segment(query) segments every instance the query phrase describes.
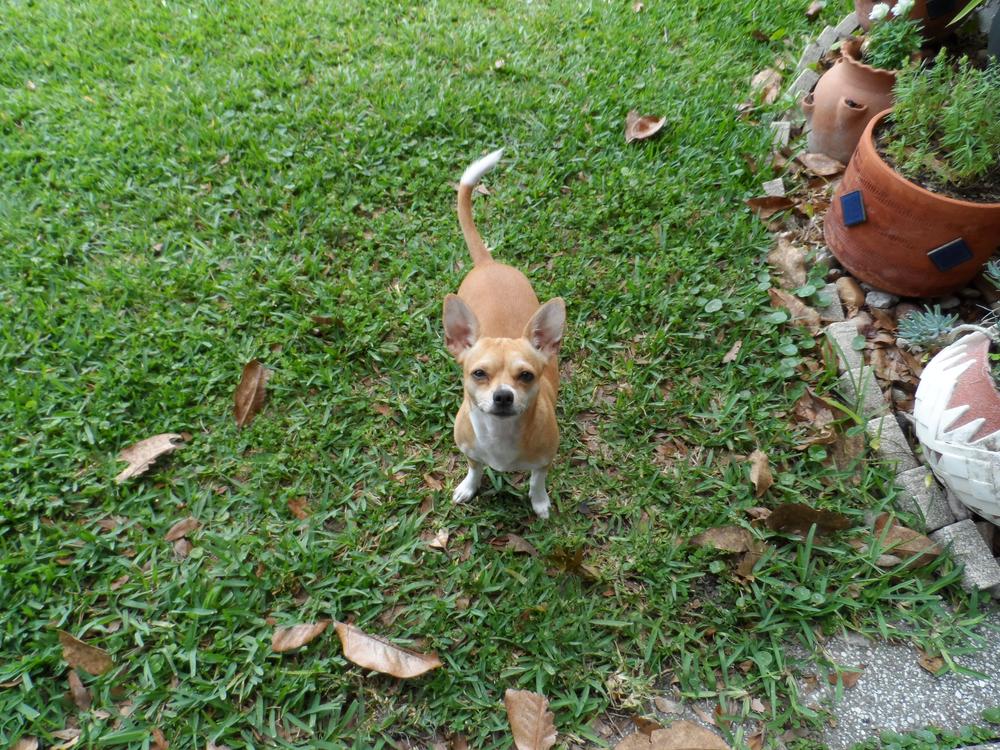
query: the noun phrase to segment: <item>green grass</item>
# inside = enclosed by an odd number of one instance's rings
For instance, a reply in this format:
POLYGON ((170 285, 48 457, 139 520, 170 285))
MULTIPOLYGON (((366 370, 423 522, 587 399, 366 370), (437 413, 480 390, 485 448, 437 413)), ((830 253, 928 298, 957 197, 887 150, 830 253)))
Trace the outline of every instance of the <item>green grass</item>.
POLYGON ((592 737, 586 724, 605 710, 631 711, 675 682, 687 697, 724 698, 736 714, 767 721, 769 735, 822 718, 797 701, 787 646, 843 627, 914 640, 951 658, 980 616, 946 561, 935 575, 882 572, 840 536, 799 545, 776 538, 752 585, 738 583, 724 558, 679 543, 710 526, 749 522, 742 510, 756 504, 743 457, 758 447, 770 454, 777 481, 763 502, 802 501, 862 518, 891 502, 889 471, 865 462, 844 473, 828 467, 821 448, 798 452, 790 408, 805 386, 797 367, 816 352, 808 333, 782 326, 767 302, 766 229, 742 207, 768 173, 752 174, 743 155, 766 163, 768 130, 734 116, 751 76, 780 54, 795 55, 808 29, 798 0, 771 3, 765 16, 745 2, 649 2, 641 14, 625 2, 302 2, 15 1, 6 3, 0 38, 0 254, 0 498, 0 683, 0 744, 30 733, 46 739, 74 715, 55 629, 64 628, 113 654, 117 668, 88 683, 100 713, 80 713, 81 747, 143 746, 160 726, 173 747, 403 747, 461 731, 476 748, 508 747, 501 696, 507 686, 538 690, 550 697, 562 739, 592 737), (480 228, 501 258, 526 270, 542 298, 563 295, 570 306, 560 410, 563 448, 548 485, 558 511, 548 523, 533 520, 525 483, 492 476, 478 500, 451 508, 449 491, 464 473, 449 431, 461 388, 440 333, 440 303, 470 265, 454 217, 453 183, 470 160, 499 145, 508 153, 475 206, 480 228), (442 656, 446 667, 407 684, 352 667, 329 632, 298 654, 272 654, 270 617, 280 625, 333 617, 442 656), (190 442, 143 478, 115 486, 118 450, 154 433, 187 431, 190 442), (237 431, 230 412, 242 364, 256 356, 273 369, 267 406, 247 430, 237 431), (660 139, 625 146, 621 128, 629 108, 669 117, 660 139), (188 514, 202 520, 190 558, 176 561, 163 533, 188 514), (582 549, 598 581, 561 571, 546 556, 582 549), (543 553, 532 559, 488 544, 510 531, 523 535, 543 553), (419 535, 442 527, 451 530, 450 554, 429 550, 419 535), (667 463, 656 449, 669 438, 687 446, 687 456, 667 463), (306 496, 314 514, 301 523, 286 506, 306 496), (737 339, 744 343, 735 363, 720 363, 737 339), (97 524, 110 515, 123 519, 110 533, 97 524), (750 696, 767 700, 768 711, 753 714, 750 696), (379 616, 401 606, 390 625, 379 616))

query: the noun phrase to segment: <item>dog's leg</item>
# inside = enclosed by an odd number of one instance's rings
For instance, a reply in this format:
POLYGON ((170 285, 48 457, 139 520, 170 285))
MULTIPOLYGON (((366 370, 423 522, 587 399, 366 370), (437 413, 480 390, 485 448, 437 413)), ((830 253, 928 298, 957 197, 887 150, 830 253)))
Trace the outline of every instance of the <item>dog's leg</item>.
POLYGON ((545 485, 546 478, 549 470, 548 466, 540 469, 532 470, 530 477, 530 486, 529 495, 533 509, 538 516, 543 519, 548 519, 550 510, 550 502, 545 485))
POLYGON ((460 503, 470 499, 475 495, 479 488, 484 472, 484 465, 469 459, 469 468, 468 473, 464 480, 457 486, 453 493, 453 502, 460 503))

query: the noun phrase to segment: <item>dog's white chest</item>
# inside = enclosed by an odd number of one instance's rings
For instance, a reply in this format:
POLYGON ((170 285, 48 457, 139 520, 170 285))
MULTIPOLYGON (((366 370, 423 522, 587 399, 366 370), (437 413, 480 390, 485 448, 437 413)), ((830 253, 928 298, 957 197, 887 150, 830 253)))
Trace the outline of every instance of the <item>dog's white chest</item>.
POLYGON ((520 454, 520 438, 521 428, 520 419, 516 417, 503 418, 485 414, 473 409, 469 415, 476 438, 474 446, 460 446, 466 455, 477 462, 486 464, 496 471, 522 471, 538 468, 523 461, 520 454))

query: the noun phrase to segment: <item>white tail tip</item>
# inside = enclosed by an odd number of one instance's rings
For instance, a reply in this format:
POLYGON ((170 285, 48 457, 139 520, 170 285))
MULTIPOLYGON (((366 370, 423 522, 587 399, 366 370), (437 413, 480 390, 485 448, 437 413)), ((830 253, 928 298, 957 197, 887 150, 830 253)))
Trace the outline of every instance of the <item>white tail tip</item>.
POLYGON ((478 184, 484 174, 492 169, 499 161, 503 153, 503 149, 501 148, 472 163, 465 171, 462 176, 460 181, 462 185, 473 186, 478 184))

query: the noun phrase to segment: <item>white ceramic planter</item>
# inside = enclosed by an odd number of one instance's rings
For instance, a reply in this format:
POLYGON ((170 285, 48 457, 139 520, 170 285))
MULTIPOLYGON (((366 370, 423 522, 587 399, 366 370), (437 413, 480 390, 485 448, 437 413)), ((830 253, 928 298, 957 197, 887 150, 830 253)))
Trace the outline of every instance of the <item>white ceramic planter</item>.
POLYGON ((990 339, 982 333, 973 333, 960 338, 937 354, 924 369, 915 397, 914 415, 917 436, 922 446, 925 459, 941 482, 966 506, 996 524, 1000 524, 1000 396, 990 375, 989 354, 990 339))

